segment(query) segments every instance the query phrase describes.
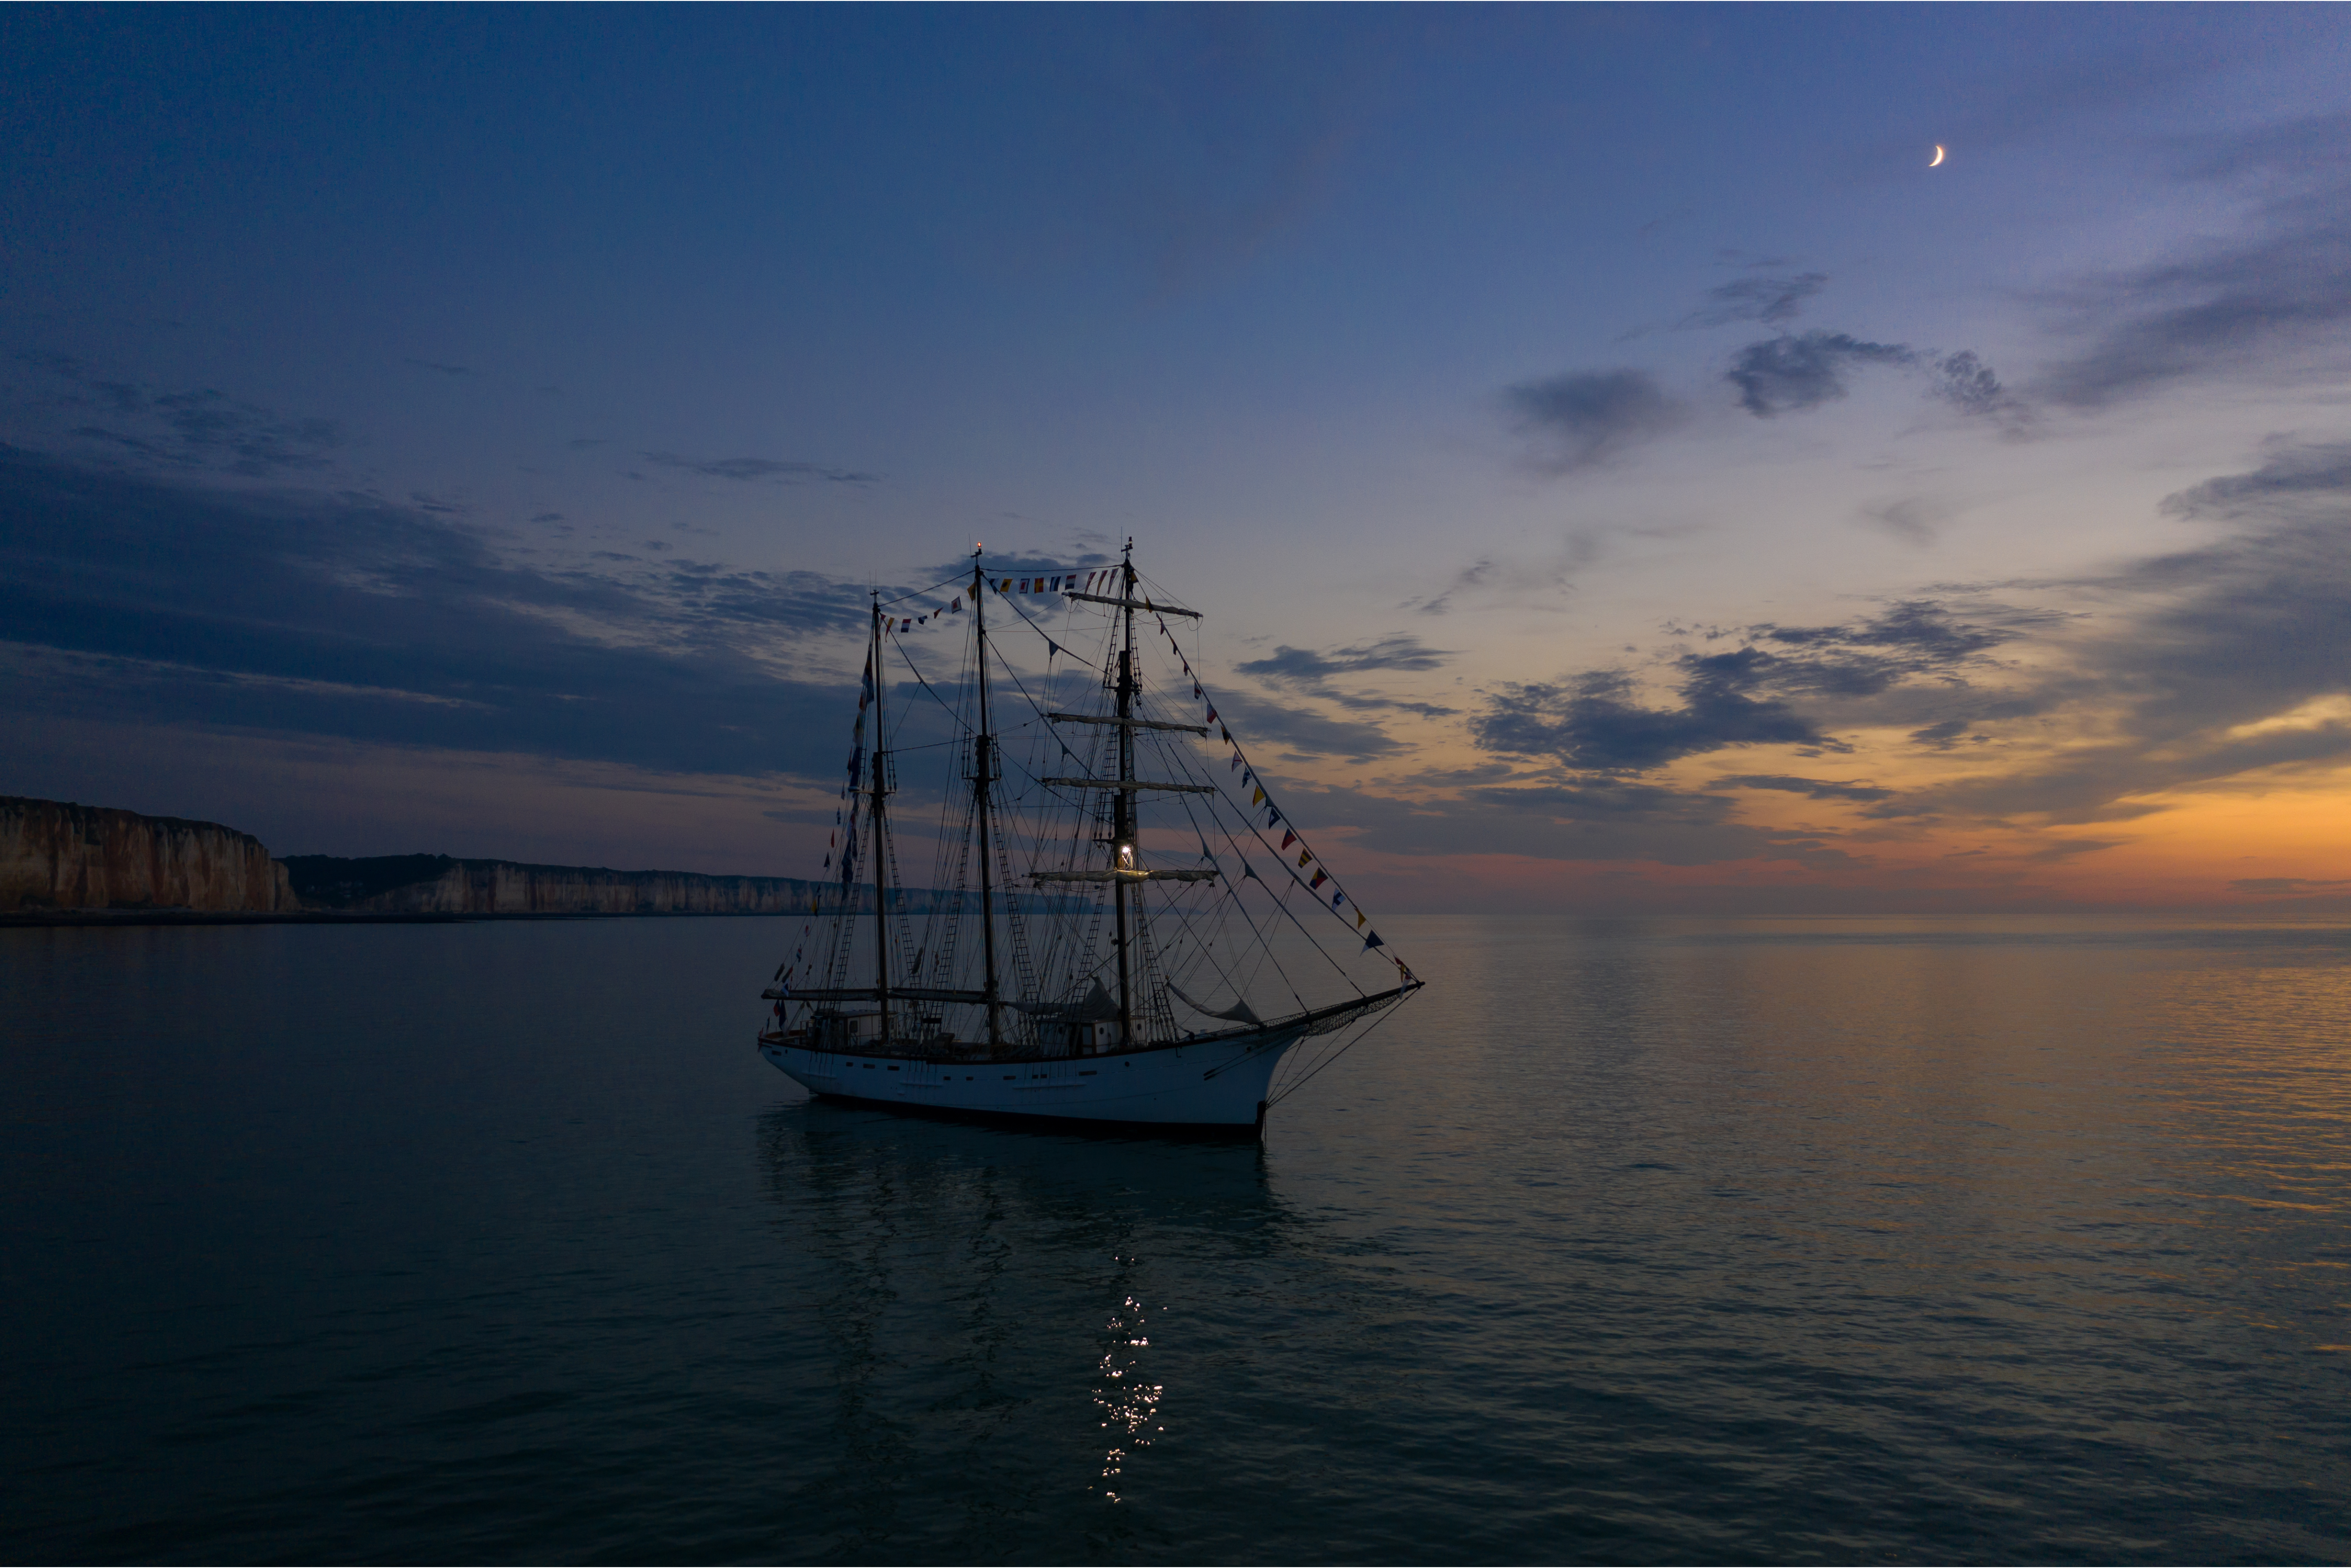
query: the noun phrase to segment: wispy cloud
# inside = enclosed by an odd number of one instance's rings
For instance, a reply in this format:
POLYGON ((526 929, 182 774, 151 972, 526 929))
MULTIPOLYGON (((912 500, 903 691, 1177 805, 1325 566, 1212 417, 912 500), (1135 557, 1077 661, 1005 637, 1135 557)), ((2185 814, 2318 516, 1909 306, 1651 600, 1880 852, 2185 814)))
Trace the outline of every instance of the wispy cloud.
POLYGON ((350 494, 228 493, 0 450, 0 627, 29 679, 0 681, 0 704, 19 716, 193 725, 611 761, 678 771, 829 773, 840 691, 811 643, 864 623, 860 588, 810 573, 747 572, 684 559, 569 567, 518 565, 450 513, 350 494))
MULTIPOLYGON (((2098 632, 2074 637, 2057 657, 2010 680, 2005 695, 2024 710, 2070 716, 2092 740, 2000 773, 1958 779, 1907 796, 1903 810, 2039 815, 2051 822, 2119 821, 2161 808, 2152 799, 2179 788, 2208 787, 2263 770, 2351 762, 2351 444, 2276 444, 2257 469, 2198 485, 2166 502, 2171 515, 2226 529, 2214 542, 2053 587, 2103 608, 2098 632)), ((1948 744, 1963 731, 1950 721, 1913 736, 1927 745, 1948 744)), ((1967 729, 1998 729, 1997 721, 1979 714, 1967 729)))
MULTIPOLYGON (((2064 596, 2064 611, 1917 598, 1850 622, 1677 629, 1701 644, 1673 654, 1659 670, 1597 669, 1490 691, 1468 724, 1473 742, 1489 752, 1558 767, 1581 782, 1640 780, 1693 757, 1764 746, 1815 756, 1855 752, 1865 731, 1905 735, 1907 756, 1949 754, 1954 765, 1943 779, 1902 787, 1771 771, 1719 777, 1713 789, 1776 791, 1852 807, 1880 822, 1972 822, 2004 831, 2119 821, 2163 810, 2182 790, 2224 789, 2299 770, 2351 765, 2351 443, 2277 442, 2255 468, 2189 487, 2165 504, 2168 514, 2220 530, 2211 542, 2083 578, 2011 588, 2064 596), (1651 696, 1650 673, 1664 674, 1676 700, 1651 696)), ((2043 841, 2026 857, 2065 858, 2111 849, 2119 840, 2076 836, 2043 841)))
POLYGON ((1295 819, 1357 830, 1364 841, 1389 854, 1507 856, 1598 863, 1643 862, 1677 866, 1697 866, 1744 861, 1778 861, 1824 870, 1855 869, 1864 860, 1813 833, 1740 821, 1729 798, 1635 780, 1600 779, 1562 782, 1472 786, 1447 808, 1368 790, 1287 789, 1284 802, 1295 819))
POLYGON ((2296 877, 2264 877, 2232 880, 2228 885, 2234 891, 2258 895, 2295 895, 2327 893, 2335 890, 2351 888, 2351 880, 2330 880, 2296 877))
POLYGON ((2239 236, 2210 244, 2191 256, 2085 279, 2056 297, 2058 330, 2080 344, 2038 376, 2034 393, 2051 402, 2085 411, 2106 408, 2202 378, 2257 374, 2325 350, 2339 354, 2351 319, 2351 161, 2346 154, 2351 115, 2333 115, 2261 129, 2199 150, 2186 172, 2191 179, 2238 184, 2252 192, 2252 220, 2239 236))
POLYGON ((331 419, 287 415, 210 388, 164 392, 138 383, 99 377, 88 362, 69 355, 20 351, 17 360, 81 389, 65 401, 104 409, 110 423, 76 425, 68 434, 145 466, 222 469, 243 476, 263 478, 326 469, 347 439, 341 426, 331 419))
POLYGON ((1435 595, 1407 600, 1397 607, 1429 615, 1447 615, 1462 599, 1555 608, 1580 574, 1604 556, 1605 537, 1619 532, 1657 536, 1688 531, 1685 529, 1580 528, 1566 530, 1554 551, 1524 556, 1487 554, 1457 571, 1435 595))
POLYGON ((1687 756, 1736 746, 1774 743, 1834 747, 1835 741, 1780 697, 1753 695, 1766 656, 1750 651, 1709 657, 1687 672, 1679 708, 1652 708, 1638 702, 1634 677, 1621 671, 1592 671, 1561 683, 1514 684, 1489 695, 1485 711, 1471 719, 1472 737, 1482 748, 1526 756, 1548 755, 1582 770, 1637 772, 1652 769, 1687 756))
POLYGON ((2032 423, 2028 406, 2003 385, 1994 371, 1971 350, 1944 355, 1899 343, 1880 343, 1817 329, 1800 334, 1785 334, 1748 344, 1735 354, 1724 378, 1737 392, 1740 407, 1761 419, 1813 409, 1847 396, 1854 373, 1873 365, 1913 370, 1926 376, 1928 395, 1965 415, 1994 422, 2014 434, 2023 434, 2032 423))
POLYGON ((1783 413, 1808 409, 1847 396, 1849 376, 1855 369, 1868 365, 1911 365, 1918 356, 1906 345, 1877 343, 1816 329, 1799 335, 1783 335, 1747 345, 1735 355, 1726 378, 1738 392, 1740 406, 1757 417, 1769 418, 1783 413))
POLYGON ((1770 622, 1708 633, 1709 640, 1735 639, 1742 645, 1723 653, 1684 653, 1674 660, 1680 706, 1656 707, 1642 700, 1635 674, 1622 668, 1587 671, 1555 682, 1510 685, 1489 694, 1485 709, 1471 719, 1471 737, 1483 748, 1499 753, 1548 757, 1584 772, 1639 773, 1729 747, 1785 744, 1816 752, 1844 752, 1851 747, 1829 731, 1838 707, 1875 697, 1917 677, 1935 676, 1948 685, 1956 671, 2020 634, 2018 628, 1963 621, 1935 601, 1907 601, 1860 622, 1823 626, 1783 626, 1770 622))
POLYGON ((1820 292, 1829 281, 1828 275, 1817 271, 1786 276, 1757 276, 1736 279, 1706 291, 1705 303, 1678 324, 1686 328, 1708 328, 1748 320, 1779 326, 1800 317, 1803 302, 1820 292))
MULTIPOLYGON (((1916 745, 1932 749, 1948 751, 1953 748, 1960 738, 1966 737, 1972 721, 1967 718, 1950 718, 1912 730, 1907 738, 1916 745)), ((1973 737, 1980 740, 1987 737, 1973 737)))
POLYGON ((861 485, 879 482, 881 475, 801 461, 753 457, 696 459, 665 452, 647 451, 638 454, 647 464, 737 482, 768 480, 780 483, 820 482, 861 485))
POLYGON ((1908 543, 1922 546, 1932 545, 1936 540, 1939 513, 1931 504, 1918 497, 1912 497, 1865 505, 1862 509, 1864 518, 1872 525, 1908 543))
POLYGON ((1740 789, 1800 794, 1810 800, 1873 802, 1889 799, 1895 792, 1888 789, 1849 782, 1823 780, 1784 775, 1735 775, 1714 779, 1714 789, 1740 789))
POLYGON ((1561 475, 1604 464, 1687 423, 1689 413, 1685 404, 1667 394, 1648 372, 1629 367, 1604 371, 1574 371, 1505 388, 1501 397, 1518 432, 1530 440, 1530 462, 1545 472, 1561 475))
POLYGON ((1270 699, 1235 688, 1217 692, 1216 706, 1236 733, 1249 737, 1254 756, 1259 748, 1271 747, 1297 762, 1330 758, 1361 763, 1399 756, 1405 747, 1374 723, 1331 717, 1294 701, 1270 699))
POLYGON ((1235 666, 1240 673, 1273 679, 1320 681, 1339 674, 1393 670, 1424 671, 1437 669, 1452 655, 1451 651, 1429 648, 1409 634, 1393 634, 1367 643, 1322 653, 1280 645, 1269 658, 1243 663, 1235 666))
POLYGON ((1393 634, 1370 643, 1322 653, 1279 644, 1271 656, 1236 664, 1236 672, 1358 711, 1387 709, 1415 713, 1428 717, 1450 717, 1457 710, 1447 706, 1339 688, 1332 684, 1334 677, 1392 672, 1423 672, 1437 669, 1453 655, 1451 651, 1429 648, 1409 634, 1393 634))

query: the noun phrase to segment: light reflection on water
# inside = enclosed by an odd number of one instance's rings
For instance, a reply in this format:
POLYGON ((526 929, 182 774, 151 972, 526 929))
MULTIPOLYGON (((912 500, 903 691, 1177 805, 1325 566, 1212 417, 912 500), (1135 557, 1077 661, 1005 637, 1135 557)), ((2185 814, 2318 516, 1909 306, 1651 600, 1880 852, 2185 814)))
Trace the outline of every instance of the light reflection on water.
POLYGON ((1004 1132, 805 1102, 747 1048, 768 922, 5 935, 8 1210, 12 1503, 0 1550, 9 1559, 1638 1560, 2339 1560, 2351 1553, 2350 1335, 2351 931, 2149 921, 1594 922, 1450 919, 1394 924, 1430 991, 1275 1115, 1263 1149, 1004 1132))
POLYGON ((1094 1390, 1094 1399, 1104 1417, 1100 1425, 1113 1436, 1102 1467, 1103 1498, 1114 1503, 1120 1500, 1116 1489, 1126 1461, 1135 1450, 1149 1448, 1155 1435, 1165 1429, 1159 1422, 1164 1386, 1147 1380, 1139 1352, 1148 1346, 1145 1314, 1141 1301, 1128 1295, 1106 1325, 1107 1344, 1099 1364, 1101 1378, 1094 1390))

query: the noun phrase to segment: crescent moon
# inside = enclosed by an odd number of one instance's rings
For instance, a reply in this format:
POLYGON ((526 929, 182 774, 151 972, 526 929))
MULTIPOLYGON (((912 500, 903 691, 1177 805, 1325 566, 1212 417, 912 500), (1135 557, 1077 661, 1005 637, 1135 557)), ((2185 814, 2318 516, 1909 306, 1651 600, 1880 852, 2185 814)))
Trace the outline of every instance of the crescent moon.
POLYGON ((1934 150, 1934 155, 1929 163, 1930 168, 1938 166, 1945 160, 1946 152, 1943 145, 1938 144, 1934 150))

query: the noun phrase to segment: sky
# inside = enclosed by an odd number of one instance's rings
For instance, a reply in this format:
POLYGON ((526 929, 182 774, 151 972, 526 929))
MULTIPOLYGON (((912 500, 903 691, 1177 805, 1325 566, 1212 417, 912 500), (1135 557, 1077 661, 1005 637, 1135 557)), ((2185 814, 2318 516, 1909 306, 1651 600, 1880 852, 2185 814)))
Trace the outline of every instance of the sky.
POLYGON ((282 853, 432 853, 710 872, 817 875, 855 697, 870 591, 925 586, 980 541, 1005 570, 1098 567, 1130 538, 1152 578, 1204 612, 1196 667, 1260 766, 1366 901, 1425 910, 1772 914, 2351 909, 2351 11, 2341 7, 21 7, 0 23, 0 790, 230 822, 282 853))

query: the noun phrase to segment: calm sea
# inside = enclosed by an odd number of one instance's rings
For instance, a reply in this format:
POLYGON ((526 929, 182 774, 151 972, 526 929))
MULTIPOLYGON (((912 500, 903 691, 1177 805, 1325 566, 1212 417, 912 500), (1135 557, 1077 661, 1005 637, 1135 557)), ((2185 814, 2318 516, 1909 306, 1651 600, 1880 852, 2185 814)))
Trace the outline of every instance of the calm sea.
POLYGON ((754 1056, 750 1036, 780 933, 765 919, 0 932, 6 1414, 0 1555, 14 1561, 2345 1561, 2351 1529, 2351 929, 2082 921, 1589 922, 1452 918, 1383 924, 1432 988, 1275 1113, 1262 1148, 1005 1132, 811 1103, 754 1056))

